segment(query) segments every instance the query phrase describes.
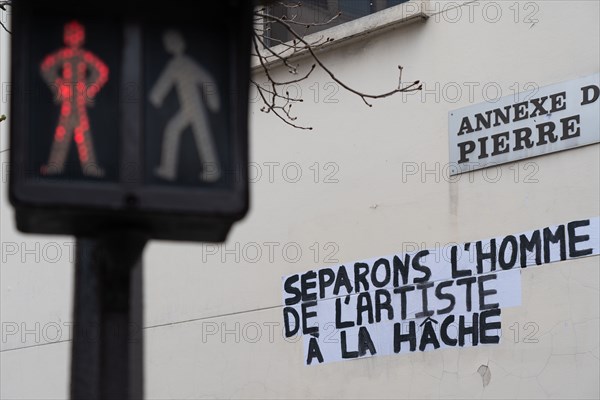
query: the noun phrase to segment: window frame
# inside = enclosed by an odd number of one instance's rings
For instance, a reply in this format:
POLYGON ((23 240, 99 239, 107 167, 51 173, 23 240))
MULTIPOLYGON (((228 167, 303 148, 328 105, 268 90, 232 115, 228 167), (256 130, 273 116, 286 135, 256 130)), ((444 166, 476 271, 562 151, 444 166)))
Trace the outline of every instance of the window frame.
MULTIPOLYGON (((429 16, 426 12, 429 0, 409 0, 408 2, 402 3, 347 22, 304 36, 304 40, 310 43, 317 41, 320 39, 330 38, 329 42, 318 46, 319 51, 337 46, 350 40, 407 24, 415 22, 424 22, 429 16)), ((272 52, 282 55, 280 57, 298 59, 308 55, 308 50, 299 50, 295 51, 290 49, 284 44, 279 44, 266 49, 261 45, 260 51, 260 55, 264 57, 272 56, 272 52)), ((261 65, 260 61, 257 56, 253 56, 251 66, 253 70, 260 69, 261 65)), ((264 63, 268 66, 275 64, 281 63, 281 60, 274 59, 264 63)))

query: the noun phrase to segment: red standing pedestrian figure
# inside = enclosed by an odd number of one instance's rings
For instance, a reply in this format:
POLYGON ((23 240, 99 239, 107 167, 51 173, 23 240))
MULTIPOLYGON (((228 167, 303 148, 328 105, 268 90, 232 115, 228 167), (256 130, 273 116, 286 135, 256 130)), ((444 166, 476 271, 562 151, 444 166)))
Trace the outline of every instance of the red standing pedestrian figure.
POLYGON ((102 177, 104 172, 97 162, 92 140, 89 119, 87 113, 87 107, 93 104, 94 98, 108 79, 108 68, 103 61, 90 52, 82 48, 85 37, 84 27, 75 20, 64 25, 64 42, 67 47, 63 48, 52 54, 46 56, 41 65, 41 75, 51 89, 56 88, 56 101, 60 106, 60 115, 58 124, 56 128, 47 164, 41 167, 41 175, 54 175, 63 173, 72 138, 74 139, 82 169, 84 175, 89 176, 102 177))

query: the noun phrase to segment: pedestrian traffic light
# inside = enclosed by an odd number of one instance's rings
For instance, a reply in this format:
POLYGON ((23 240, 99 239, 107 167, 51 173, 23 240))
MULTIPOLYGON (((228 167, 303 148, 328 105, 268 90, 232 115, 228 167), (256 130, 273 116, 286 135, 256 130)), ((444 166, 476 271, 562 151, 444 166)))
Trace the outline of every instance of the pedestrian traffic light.
POLYGON ((117 227, 145 230, 151 238, 182 240, 223 241, 233 223, 246 213, 248 206, 248 159, 247 118, 252 22, 252 2, 237 0, 214 2, 173 1, 157 6, 138 0, 104 1, 100 2, 21 0, 13 5, 11 136, 10 199, 16 210, 17 228, 25 232, 66 234, 89 236, 117 227))

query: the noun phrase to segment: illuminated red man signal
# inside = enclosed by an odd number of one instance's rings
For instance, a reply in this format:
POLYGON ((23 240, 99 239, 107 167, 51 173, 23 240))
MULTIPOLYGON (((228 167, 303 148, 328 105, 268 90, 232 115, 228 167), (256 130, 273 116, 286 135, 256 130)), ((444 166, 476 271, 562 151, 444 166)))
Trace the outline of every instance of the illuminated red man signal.
POLYGON ((72 138, 75 141, 79 158, 84 175, 100 177, 104 176, 104 170, 98 165, 92 141, 90 122, 87 113, 87 107, 93 104, 93 100, 102 87, 108 80, 109 69, 101 60, 92 53, 82 48, 85 38, 84 26, 75 20, 64 25, 64 42, 66 46, 56 52, 45 57, 41 65, 41 75, 51 89, 56 89, 55 103, 60 104, 60 115, 58 124, 56 128, 47 164, 41 167, 41 175, 57 175, 63 173, 72 138))

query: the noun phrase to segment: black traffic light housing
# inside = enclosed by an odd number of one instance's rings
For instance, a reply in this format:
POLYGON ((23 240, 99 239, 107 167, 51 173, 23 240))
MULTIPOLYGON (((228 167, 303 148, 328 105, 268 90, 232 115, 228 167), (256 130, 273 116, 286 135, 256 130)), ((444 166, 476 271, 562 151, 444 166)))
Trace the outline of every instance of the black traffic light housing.
POLYGON ((11 136, 10 199, 16 210, 17 228, 23 232, 90 236, 116 229, 143 230, 150 238, 198 241, 223 241, 233 223, 243 217, 248 209, 248 94, 253 2, 233 0, 215 2, 173 1, 155 6, 143 1, 20 1, 13 4, 11 136))

